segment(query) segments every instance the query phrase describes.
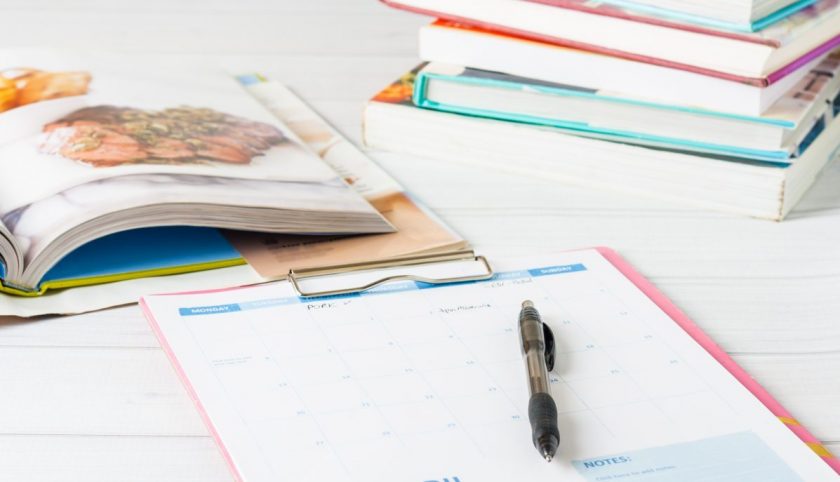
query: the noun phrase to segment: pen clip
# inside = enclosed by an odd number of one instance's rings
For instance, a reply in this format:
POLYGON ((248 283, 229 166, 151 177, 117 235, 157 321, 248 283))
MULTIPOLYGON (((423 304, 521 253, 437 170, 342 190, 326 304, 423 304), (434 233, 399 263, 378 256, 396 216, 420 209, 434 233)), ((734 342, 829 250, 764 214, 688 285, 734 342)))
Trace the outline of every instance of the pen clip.
POLYGON ((548 325, 542 322, 545 345, 544 355, 547 369, 550 373, 554 368, 555 362, 556 346, 554 334, 548 325))

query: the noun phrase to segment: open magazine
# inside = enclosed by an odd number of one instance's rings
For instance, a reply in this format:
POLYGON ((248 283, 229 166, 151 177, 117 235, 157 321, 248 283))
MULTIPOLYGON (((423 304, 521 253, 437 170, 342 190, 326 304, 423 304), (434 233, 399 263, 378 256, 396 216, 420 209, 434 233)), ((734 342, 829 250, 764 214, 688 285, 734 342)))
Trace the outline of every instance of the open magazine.
POLYGON ((53 288, 112 281, 131 277, 173 273, 243 263, 241 256, 219 232, 201 227, 307 235, 332 235, 392 232, 393 226, 283 123, 255 100, 234 78, 226 75, 196 75, 103 57, 3 52, 0 68, 0 289, 17 294, 37 294, 53 288))

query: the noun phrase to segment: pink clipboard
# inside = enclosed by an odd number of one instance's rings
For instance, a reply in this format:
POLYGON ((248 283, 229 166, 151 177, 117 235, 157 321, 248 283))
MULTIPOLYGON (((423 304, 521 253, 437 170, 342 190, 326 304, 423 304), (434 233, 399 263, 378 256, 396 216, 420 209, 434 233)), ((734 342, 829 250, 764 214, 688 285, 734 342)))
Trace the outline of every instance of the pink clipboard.
POLYGON ((757 382, 684 313, 672 303, 669 299, 616 252, 609 248, 597 247, 594 248, 664 312, 671 318, 743 385, 783 423, 831 467, 840 475, 840 460, 836 457, 757 382))
MULTIPOLYGON (((140 299, 139 305, 143 313, 176 373, 194 404, 199 415, 217 446, 236 482, 245 482, 222 438, 216 429, 210 418, 190 380, 179 361, 174 351, 164 335, 159 325, 144 299, 140 299)), ((226 291, 230 289, 218 289, 193 291, 189 293, 204 293, 226 291)))
MULTIPOLYGON (((783 423, 832 468, 840 475, 840 461, 803 426, 780 404, 684 313, 678 308, 660 291, 616 252, 607 247, 595 247, 598 252, 684 330, 757 398, 783 423)), ((237 482, 245 482, 238 470, 229 451, 218 433, 185 372, 179 362, 172 348, 167 341, 147 304, 141 298, 140 306, 159 342, 194 403, 199 414, 211 434, 237 482)), ((223 289, 205 290, 180 293, 207 293, 239 289, 235 287, 223 289)))

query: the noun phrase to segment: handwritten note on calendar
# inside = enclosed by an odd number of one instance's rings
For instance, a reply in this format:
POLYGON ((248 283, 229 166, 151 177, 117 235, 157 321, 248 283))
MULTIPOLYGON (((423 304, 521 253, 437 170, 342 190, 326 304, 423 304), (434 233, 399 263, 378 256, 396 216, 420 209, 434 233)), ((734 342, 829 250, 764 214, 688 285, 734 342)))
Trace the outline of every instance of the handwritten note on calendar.
POLYGON ((405 481, 409 482, 598 481, 764 482, 837 481, 838 477, 688 335, 594 249, 539 258, 495 261, 497 274, 488 281, 438 286, 407 282, 386 285, 361 294, 307 300, 297 297, 287 282, 209 293, 145 297, 147 315, 239 479, 246 482, 291 481, 405 481), (517 333, 517 315, 522 299, 532 299, 557 337, 557 362, 550 383, 560 414, 561 445, 557 460, 548 465, 532 447, 527 412, 528 393, 517 333))

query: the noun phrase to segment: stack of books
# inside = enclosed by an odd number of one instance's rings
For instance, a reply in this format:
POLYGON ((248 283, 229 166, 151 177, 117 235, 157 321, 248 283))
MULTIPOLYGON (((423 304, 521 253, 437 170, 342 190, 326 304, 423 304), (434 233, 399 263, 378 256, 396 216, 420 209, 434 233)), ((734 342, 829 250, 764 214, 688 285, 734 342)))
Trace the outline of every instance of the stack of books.
POLYGON ((825 166, 840 153, 840 0, 741 0, 737 1, 647 0, 383 0, 386 5, 438 18, 420 30, 420 58, 425 61, 374 97, 366 108, 364 138, 368 146, 627 192, 780 221, 804 194, 825 166))

